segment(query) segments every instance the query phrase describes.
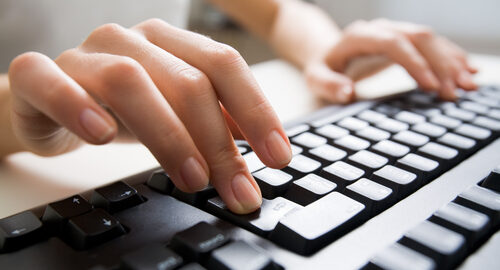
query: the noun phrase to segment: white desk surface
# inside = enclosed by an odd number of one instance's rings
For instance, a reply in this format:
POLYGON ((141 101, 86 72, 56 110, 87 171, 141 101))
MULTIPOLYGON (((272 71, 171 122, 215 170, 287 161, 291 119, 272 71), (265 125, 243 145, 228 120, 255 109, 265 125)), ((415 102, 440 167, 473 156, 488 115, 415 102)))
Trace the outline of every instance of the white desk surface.
MULTIPOLYGON (((94 188, 158 166, 157 162, 144 146, 132 143, 126 144, 113 143, 105 146, 96 146, 86 145, 75 151, 55 157, 47 158, 39 157, 29 153, 19 153, 10 156, 0 163, 0 218, 4 217, 94 188)), ((326 104, 313 96, 307 89, 303 78, 300 72, 292 66, 280 60, 273 60, 254 65, 252 69, 257 79, 283 122, 289 121, 314 111, 326 104)), ((415 83, 401 67, 393 66, 374 76, 363 80, 356 84, 357 95, 364 98, 374 98, 408 89, 415 88, 415 83)), ((500 84, 500 57, 474 54, 470 56, 472 63, 481 70, 475 77, 478 83, 500 84)))

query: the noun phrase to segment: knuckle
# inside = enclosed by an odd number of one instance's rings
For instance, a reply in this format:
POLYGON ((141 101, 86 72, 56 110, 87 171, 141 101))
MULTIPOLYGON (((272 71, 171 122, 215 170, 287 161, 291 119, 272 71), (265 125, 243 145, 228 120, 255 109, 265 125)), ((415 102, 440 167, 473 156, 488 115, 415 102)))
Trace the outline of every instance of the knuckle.
POLYGON ((140 25, 146 28, 150 28, 148 27, 155 28, 160 27, 169 26, 169 24, 163 20, 158 18, 151 18, 141 23, 140 25))
POLYGON ((12 75, 22 72, 24 70, 33 68, 44 58, 46 57, 41 54, 36 52, 26 52, 14 58, 10 64, 9 70, 9 74, 12 75))
POLYGON ((434 33, 432 29, 430 27, 424 26, 418 26, 411 35, 415 40, 427 40, 433 37, 434 37, 434 33))
POLYGON ((227 170, 228 167, 235 171, 244 171, 248 168, 244 159, 239 153, 237 149, 234 145, 229 143, 224 145, 217 149, 216 153, 214 156, 213 162, 211 162, 210 169, 216 171, 223 170, 227 170))
POLYGON ((187 93, 190 95, 200 95, 206 92, 206 90, 211 88, 211 84, 208 77, 202 72, 194 68, 190 67, 186 67, 181 69, 177 73, 177 78, 175 84, 175 88, 182 93, 187 93))
POLYGON ((118 24, 114 23, 109 23, 100 26, 93 30, 89 36, 87 38, 82 45, 85 46, 85 45, 104 40, 111 38, 115 38, 123 35, 126 31, 126 29, 118 24))
POLYGON ((211 45, 206 47, 204 53, 208 58, 209 62, 210 62, 215 66, 225 66, 229 65, 238 64, 244 62, 239 52, 235 49, 228 45, 216 42, 213 42, 211 45))
POLYGON ((133 59, 129 57, 123 56, 119 56, 102 67, 102 70, 100 71, 102 82, 104 85, 104 89, 108 90, 120 88, 124 89, 128 89, 131 87, 116 87, 133 83, 139 79, 143 77, 143 68, 138 62, 133 59))

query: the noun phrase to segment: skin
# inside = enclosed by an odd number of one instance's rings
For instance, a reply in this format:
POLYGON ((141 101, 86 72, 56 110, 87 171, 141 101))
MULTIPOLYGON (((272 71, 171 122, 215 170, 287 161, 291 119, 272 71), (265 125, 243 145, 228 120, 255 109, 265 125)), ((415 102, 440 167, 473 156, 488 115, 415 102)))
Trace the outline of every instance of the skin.
MULTIPOLYGON (((236 213, 248 213, 258 208, 262 202, 260 190, 247 168, 232 138, 246 139, 263 162, 271 168, 283 168, 291 159, 290 143, 278 118, 253 77, 247 65, 236 50, 199 34, 176 28, 158 19, 151 19, 127 29, 115 24, 107 24, 95 29, 81 45, 64 52, 54 60, 36 52, 29 52, 16 57, 11 63, 8 75, 0 75, 0 157, 20 151, 29 151, 47 157, 71 151, 83 143, 104 144, 118 138, 134 138, 146 145, 180 189, 189 192, 200 190, 210 182, 217 190, 229 208, 236 213)), ((373 55, 384 57, 403 66, 423 88, 438 92, 443 98, 454 99, 453 89, 458 86, 471 91, 475 86, 470 75, 476 71, 467 62, 465 54, 460 48, 425 27, 413 24, 380 20, 368 22, 355 22, 342 31, 324 12, 309 4, 293 0, 210 0, 214 4, 259 37, 267 41, 280 55, 303 70, 310 89, 328 101, 345 104, 354 100, 353 78, 345 75, 350 63, 358 58, 373 55)))

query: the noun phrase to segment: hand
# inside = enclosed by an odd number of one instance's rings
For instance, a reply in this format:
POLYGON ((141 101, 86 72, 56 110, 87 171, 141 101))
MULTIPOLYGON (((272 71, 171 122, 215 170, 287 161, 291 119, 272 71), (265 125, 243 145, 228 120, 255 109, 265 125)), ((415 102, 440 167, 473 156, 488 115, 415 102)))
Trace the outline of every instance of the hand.
POLYGON ((254 79, 246 63, 234 49, 197 34, 174 27, 158 19, 151 19, 129 29, 113 24, 104 25, 98 28, 78 47, 64 52, 54 61, 39 53, 25 53, 12 61, 9 72, 11 90, 13 94, 12 117, 13 129, 19 140, 28 150, 43 155, 54 155, 74 149, 82 140, 94 144, 109 143, 117 134, 119 124, 123 126, 140 141, 148 147, 179 189, 188 192, 200 190, 207 185, 209 179, 229 208, 236 213, 250 212, 259 207, 261 202, 260 189, 251 175, 233 140, 233 136, 246 139, 263 162, 269 167, 282 168, 292 159, 290 145, 279 120, 254 79), (101 106, 109 108, 115 118, 101 106))
POLYGON ((403 66, 424 90, 437 91, 442 99, 451 100, 456 98, 454 91, 457 86, 469 91, 478 88, 472 79, 472 74, 478 71, 467 62, 466 54, 463 50, 443 37, 435 35, 429 28, 411 23, 389 21, 383 18, 371 21, 357 21, 346 27, 339 41, 330 49, 328 53, 306 66, 305 70, 307 81, 311 89, 320 96, 330 101, 338 103, 348 103, 354 99, 353 80, 344 73, 351 62, 358 57, 374 55, 381 55, 403 66))

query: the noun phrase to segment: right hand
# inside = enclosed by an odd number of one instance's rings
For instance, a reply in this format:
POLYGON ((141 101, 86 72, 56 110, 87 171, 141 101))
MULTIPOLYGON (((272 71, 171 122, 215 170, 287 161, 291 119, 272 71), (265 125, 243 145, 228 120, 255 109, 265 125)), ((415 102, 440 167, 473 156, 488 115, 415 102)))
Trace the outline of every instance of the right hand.
POLYGON ((151 19, 129 29, 113 24, 104 25, 94 30, 82 44, 61 54, 54 62, 42 54, 30 52, 20 55, 12 61, 9 71, 10 88, 13 94, 12 107, 12 125, 17 138, 26 149, 38 154, 48 156, 67 152, 79 145, 82 140, 94 144, 103 144, 112 141, 117 135, 119 126, 123 126, 150 150, 178 188, 187 192, 194 192, 206 186, 209 180, 230 209, 237 213, 246 213, 257 209, 261 203, 260 190, 248 169, 234 142, 233 137, 246 139, 266 166, 274 168, 284 167, 291 159, 290 143, 277 116, 263 94, 245 62, 235 49, 198 34, 176 28, 158 19, 151 19), (99 104, 109 108, 116 118, 102 108, 99 104))

